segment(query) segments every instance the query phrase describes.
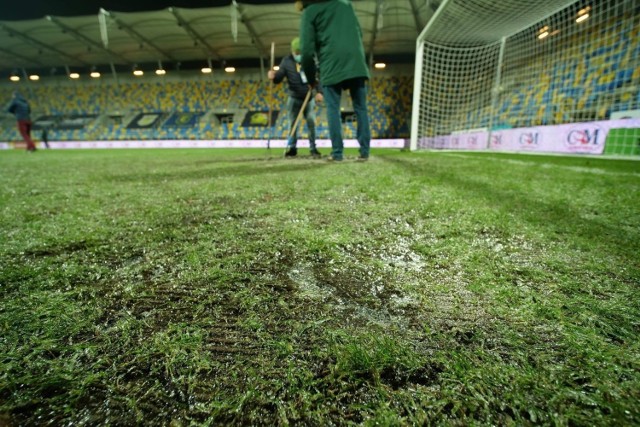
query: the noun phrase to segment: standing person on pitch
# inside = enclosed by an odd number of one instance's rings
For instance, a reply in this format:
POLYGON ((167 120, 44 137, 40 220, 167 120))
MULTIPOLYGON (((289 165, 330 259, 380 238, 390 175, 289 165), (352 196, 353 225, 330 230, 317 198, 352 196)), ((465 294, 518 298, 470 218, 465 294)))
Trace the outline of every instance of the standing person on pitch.
POLYGON ((31 125, 32 125, 30 116, 31 110, 28 102, 20 93, 15 91, 12 99, 7 110, 15 116, 17 120, 18 129, 27 146, 27 152, 36 152, 36 147, 30 135, 31 133, 31 125))
POLYGON ((332 147, 329 161, 343 161, 343 142, 340 103, 342 90, 349 90, 357 120, 357 137, 360 147, 358 161, 367 161, 370 151, 370 127, 367 109, 367 97, 366 82, 370 76, 365 56, 360 25, 350 0, 307 0, 295 2, 297 9, 302 10, 301 31, 301 44, 302 68, 310 82, 315 82, 317 72, 315 55, 319 63, 320 78, 327 107, 327 116, 332 147))
MULTIPOLYGON (((291 54, 283 58, 278 71, 268 70, 268 77, 275 84, 279 84, 286 78, 288 83, 289 93, 289 97, 287 103, 287 108, 291 122, 291 126, 293 127, 309 90, 312 90, 304 73, 301 69, 300 60, 300 38, 295 38, 291 43, 291 54)), ((309 133, 310 151, 312 157, 319 158, 321 155, 316 146, 315 117, 315 103, 313 97, 307 104, 303 114, 306 121, 309 133)), ((297 128, 288 139, 285 157, 293 157, 297 155, 297 128)), ((315 101, 322 102, 323 98, 322 91, 320 85, 315 85, 315 101)))
POLYGON ((48 128, 45 126, 44 126, 41 131, 41 137, 42 141, 47 149, 51 148, 50 147, 48 143, 48 128))

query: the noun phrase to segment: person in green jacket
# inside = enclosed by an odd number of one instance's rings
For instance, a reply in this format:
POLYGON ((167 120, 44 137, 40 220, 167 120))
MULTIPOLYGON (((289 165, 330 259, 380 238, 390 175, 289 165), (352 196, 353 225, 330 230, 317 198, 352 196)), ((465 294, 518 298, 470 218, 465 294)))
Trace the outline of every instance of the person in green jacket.
POLYGON ((367 161, 370 151, 370 128, 367 107, 367 95, 366 82, 370 76, 365 56, 360 25, 350 0, 307 0, 296 4, 298 8, 302 7, 302 15, 300 35, 301 43, 301 64, 309 82, 315 82, 318 71, 323 89, 332 148, 329 160, 342 162, 344 147, 343 142, 340 103, 342 90, 349 90, 357 121, 357 137, 360 147, 358 160, 367 161), (316 56, 319 64, 319 71, 316 65, 316 56))

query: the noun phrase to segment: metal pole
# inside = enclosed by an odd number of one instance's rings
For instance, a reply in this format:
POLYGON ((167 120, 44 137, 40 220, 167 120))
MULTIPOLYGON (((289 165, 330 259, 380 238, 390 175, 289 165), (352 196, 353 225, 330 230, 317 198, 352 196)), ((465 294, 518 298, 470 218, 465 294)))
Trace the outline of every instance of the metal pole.
POLYGON ((411 135, 410 148, 413 152, 417 149, 418 139, 418 133, 421 127, 419 122, 420 116, 420 105, 422 86, 422 75, 424 60, 424 41, 429 30, 433 24, 443 12, 451 0, 444 0, 424 28, 418 37, 416 43, 416 56, 414 76, 414 88, 412 110, 411 135))
POLYGON ((424 41, 419 39, 418 38, 416 49, 416 55, 414 77, 414 84, 412 108, 410 142, 410 150, 415 151, 418 146, 418 134, 421 128, 420 119, 420 104, 422 92, 422 71, 424 59, 424 41))
MULTIPOLYGON (((267 149, 270 150, 270 142, 272 134, 272 130, 273 122, 272 124, 273 98, 273 87, 274 83, 267 77, 267 83, 269 86, 269 101, 268 124, 269 129, 268 134, 267 149)), ((270 66, 269 71, 272 71, 274 67, 275 55, 275 42, 271 42, 270 61, 270 66)))
POLYGON ((493 132, 494 120, 497 114, 497 105, 501 90, 501 86, 502 70, 503 66, 505 49, 506 45, 506 37, 502 37, 501 42, 495 80, 492 96, 492 104, 490 121, 489 132, 487 143, 487 149, 490 145, 492 132, 493 132))
POLYGON ((112 61, 110 64, 110 69, 111 67, 112 74, 116 82, 117 85, 118 83, 118 78, 116 70, 114 65, 112 61))

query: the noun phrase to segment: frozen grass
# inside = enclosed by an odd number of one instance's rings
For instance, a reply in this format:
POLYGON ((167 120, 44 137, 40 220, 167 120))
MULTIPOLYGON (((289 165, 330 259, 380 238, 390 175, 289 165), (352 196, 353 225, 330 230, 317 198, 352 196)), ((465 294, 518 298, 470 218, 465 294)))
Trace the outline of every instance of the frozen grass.
POLYGON ((376 150, 370 162, 331 164, 309 159, 283 160, 275 150, 191 150, 41 151, 32 155, 16 151, 0 152, 0 424, 19 425, 289 425, 636 425, 640 423, 640 163, 605 159, 463 153, 406 153, 376 150))

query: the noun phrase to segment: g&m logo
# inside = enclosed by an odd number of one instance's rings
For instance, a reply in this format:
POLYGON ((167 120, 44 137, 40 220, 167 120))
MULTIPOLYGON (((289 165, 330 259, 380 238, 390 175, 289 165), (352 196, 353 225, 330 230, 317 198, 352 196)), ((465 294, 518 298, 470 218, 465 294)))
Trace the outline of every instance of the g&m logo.
POLYGON ((458 136, 452 136, 450 140, 450 144, 452 148, 459 148, 460 146, 460 140, 458 136))
POLYGON ((476 147, 478 144, 478 137, 476 136, 469 136, 467 139, 467 146, 470 147, 476 147))
POLYGON ((574 148, 582 148, 597 146, 600 144, 600 129, 593 128, 591 129, 576 129, 572 130, 568 133, 566 143, 569 147, 574 148))
POLYGON ((499 134, 492 134, 490 144, 494 147, 498 147, 502 146, 503 139, 503 135, 499 134))
POLYGON ((520 143, 521 146, 526 147, 535 147, 539 145, 539 143, 540 137, 538 132, 526 132, 521 134, 519 139, 520 143))

